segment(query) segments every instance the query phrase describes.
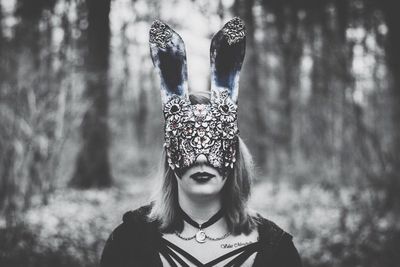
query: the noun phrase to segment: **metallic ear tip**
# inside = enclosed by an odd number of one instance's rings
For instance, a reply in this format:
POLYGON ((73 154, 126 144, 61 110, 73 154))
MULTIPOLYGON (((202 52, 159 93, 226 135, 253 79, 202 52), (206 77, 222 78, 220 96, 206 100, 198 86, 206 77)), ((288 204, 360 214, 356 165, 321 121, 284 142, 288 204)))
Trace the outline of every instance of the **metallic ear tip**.
POLYGON ((240 18, 238 17, 234 17, 226 23, 225 22, 224 28, 234 28, 240 30, 245 30, 245 25, 244 21, 240 18))
POLYGON ((160 25, 164 25, 165 27, 165 23, 164 23, 161 21, 157 19, 156 19, 152 22, 151 27, 151 29, 160 27, 160 25))
POLYGON ((172 36, 172 32, 168 25, 159 20, 154 20, 150 28, 149 35, 149 42, 155 44, 159 47, 161 48, 165 48, 167 43, 171 40, 172 36))
POLYGON ((228 24, 230 22, 236 23, 240 23, 244 25, 244 21, 239 17, 235 16, 237 17, 232 18, 229 22, 228 20, 228 24))
POLYGON ((245 35, 245 25, 243 20, 238 17, 234 17, 234 18, 227 22, 224 26, 222 30, 223 33, 226 38, 229 45, 231 45, 237 43, 243 39, 244 39, 245 35))
POLYGON ((160 32, 165 31, 165 30, 167 27, 167 25, 161 21, 159 20, 154 20, 151 25, 150 30, 150 35, 155 34, 158 32, 160 32))

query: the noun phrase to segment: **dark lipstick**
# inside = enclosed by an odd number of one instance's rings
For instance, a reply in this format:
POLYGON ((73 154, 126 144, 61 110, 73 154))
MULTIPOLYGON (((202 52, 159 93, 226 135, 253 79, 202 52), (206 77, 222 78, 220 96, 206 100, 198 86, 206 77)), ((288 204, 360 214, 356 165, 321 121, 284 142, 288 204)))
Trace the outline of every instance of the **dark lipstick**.
POLYGON ((208 181, 212 178, 216 176, 207 172, 197 172, 189 176, 191 177, 191 178, 200 183, 204 183, 208 181))

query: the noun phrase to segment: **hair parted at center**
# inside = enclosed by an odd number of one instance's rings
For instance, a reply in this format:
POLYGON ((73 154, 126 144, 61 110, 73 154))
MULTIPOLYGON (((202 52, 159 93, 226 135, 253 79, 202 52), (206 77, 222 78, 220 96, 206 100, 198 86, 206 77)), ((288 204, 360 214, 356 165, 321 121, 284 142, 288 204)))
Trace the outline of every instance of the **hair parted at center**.
MULTIPOLYGON (((239 141, 237 150, 236 159, 233 170, 229 173, 225 184, 220 192, 221 196, 222 207, 225 212, 224 216, 229 230, 232 234, 237 235, 243 233, 248 234, 257 224, 255 217, 251 213, 247 205, 251 192, 251 187, 254 173, 253 166, 253 161, 248 149, 242 139, 238 136, 239 141)), ((148 216, 149 221, 158 221, 160 232, 171 233, 177 231, 182 233, 183 227, 183 220, 179 214, 178 191, 178 187, 176 175, 169 165, 166 157, 165 150, 163 152, 159 177, 160 186, 154 193, 151 211, 148 216)), ((190 104, 210 104, 210 99, 202 94, 198 93, 189 95, 190 104)))

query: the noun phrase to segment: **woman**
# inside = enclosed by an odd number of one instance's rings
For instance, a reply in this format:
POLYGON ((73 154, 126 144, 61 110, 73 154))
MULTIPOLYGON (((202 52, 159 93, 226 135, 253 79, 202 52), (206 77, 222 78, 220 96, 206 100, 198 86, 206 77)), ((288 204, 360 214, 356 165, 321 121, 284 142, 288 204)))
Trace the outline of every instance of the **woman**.
POLYGON ((189 95, 187 85, 186 55, 183 41, 177 33, 164 23, 157 21, 153 23, 150 32, 150 45, 153 62, 161 78, 161 91, 165 121, 165 152, 163 157, 164 169, 161 182, 162 186, 151 204, 134 211, 128 212, 123 216, 123 223, 114 230, 107 242, 102 255, 101 266, 105 267, 112 266, 267 266, 296 267, 301 266, 300 258, 292 241, 292 237, 270 221, 247 210, 247 203, 250 193, 252 173, 252 162, 250 154, 238 134, 237 117, 238 79, 245 52, 245 36, 243 22, 238 18, 234 18, 226 24, 213 38, 211 45, 211 95, 208 97, 197 94, 189 95))

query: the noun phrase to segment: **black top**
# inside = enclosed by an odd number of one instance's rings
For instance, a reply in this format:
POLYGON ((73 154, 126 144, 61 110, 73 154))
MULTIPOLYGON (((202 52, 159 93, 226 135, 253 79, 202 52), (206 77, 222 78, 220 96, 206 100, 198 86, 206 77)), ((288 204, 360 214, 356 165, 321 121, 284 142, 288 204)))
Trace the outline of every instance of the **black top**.
POLYGON ((260 249, 260 244, 258 241, 245 246, 234 250, 227 253, 207 263, 203 263, 184 250, 167 240, 162 237, 162 246, 160 252, 166 259, 172 267, 178 267, 174 260, 179 263, 183 267, 190 267, 182 257, 185 258, 198 267, 212 267, 221 262, 227 259, 231 258, 229 262, 224 265, 226 267, 240 266, 242 264, 254 253, 260 249), (181 258, 177 253, 181 254, 182 256, 181 258))
POLYGON ((162 237, 158 229, 156 222, 148 222, 146 216, 150 210, 150 206, 144 206, 134 211, 130 211, 124 214, 123 221, 111 234, 107 241, 102 254, 101 261, 101 267, 162 267, 162 262, 160 257, 160 253, 170 262, 173 258, 183 266, 185 261, 176 254, 179 254, 197 266, 210 266, 235 255, 229 266, 238 266, 254 253, 257 253, 254 262, 253 267, 269 266, 270 267, 301 267, 301 263, 299 255, 292 241, 292 236, 284 231, 272 222, 258 215, 257 220, 259 223, 258 227, 259 241, 230 252, 206 264, 203 264, 182 249, 162 237))

